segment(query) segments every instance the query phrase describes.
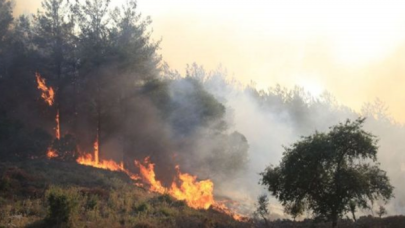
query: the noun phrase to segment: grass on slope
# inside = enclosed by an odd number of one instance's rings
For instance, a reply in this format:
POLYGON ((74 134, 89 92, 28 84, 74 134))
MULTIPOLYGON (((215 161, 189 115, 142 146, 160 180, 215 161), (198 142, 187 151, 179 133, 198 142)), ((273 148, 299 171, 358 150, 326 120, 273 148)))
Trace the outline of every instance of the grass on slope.
POLYGON ((135 186, 132 181, 124 173, 107 171, 79 165, 75 163, 41 160, 31 160, 19 162, 0 163, 0 227, 85 227, 89 228, 96 227, 237 227, 250 227, 251 224, 237 222, 229 216, 213 210, 197 210, 189 208, 184 202, 175 200, 169 196, 150 193, 146 189, 135 186))

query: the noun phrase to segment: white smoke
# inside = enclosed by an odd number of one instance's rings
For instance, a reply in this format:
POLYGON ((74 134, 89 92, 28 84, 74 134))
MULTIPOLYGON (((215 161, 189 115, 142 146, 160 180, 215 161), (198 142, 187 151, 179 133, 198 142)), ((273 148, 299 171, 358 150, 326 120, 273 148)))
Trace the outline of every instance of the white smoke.
MULTIPOLYGON (((365 129, 379 138, 379 144, 378 160, 381 164, 381 168, 386 171, 394 188, 395 198, 391 199, 386 206, 389 215, 403 214, 405 210, 405 157, 405 127, 391 119, 388 112, 383 112, 381 102, 365 105, 366 109, 360 114, 343 105, 339 104, 331 95, 326 92, 316 99, 299 87, 289 91, 277 86, 265 92, 248 89, 244 89, 236 83, 228 78, 225 71, 221 70, 207 73, 201 67, 195 66, 189 67, 188 74, 202 81, 206 89, 211 93, 227 107, 228 117, 228 122, 233 123, 230 130, 237 130, 246 136, 250 147, 249 152, 249 166, 247 171, 237 178, 222 185, 218 191, 233 198, 245 203, 245 212, 253 210, 255 201, 260 194, 266 193, 264 187, 259 185, 260 174, 268 165, 278 165, 282 157, 283 146, 287 146, 298 140, 302 136, 314 133, 316 131, 327 131, 329 127, 349 119, 354 119, 360 116, 366 116, 365 129), (282 96, 289 101, 281 101, 282 96)), ((284 217, 281 205, 271 196, 270 201, 272 212, 284 217)), ((370 210, 359 212, 359 215, 374 213, 370 210)), ((374 205, 374 211, 383 203, 377 201, 374 205)))

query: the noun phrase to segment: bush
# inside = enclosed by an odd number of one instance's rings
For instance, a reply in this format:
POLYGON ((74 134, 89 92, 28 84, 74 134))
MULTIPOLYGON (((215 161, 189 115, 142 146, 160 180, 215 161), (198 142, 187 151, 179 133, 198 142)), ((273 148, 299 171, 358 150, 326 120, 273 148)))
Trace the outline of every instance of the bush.
POLYGON ((134 206, 134 211, 137 213, 146 213, 150 211, 151 210, 151 206, 147 203, 145 202, 143 202, 139 204, 134 206))
POLYGON ((134 226, 134 228, 155 228, 156 226, 152 223, 149 221, 141 221, 137 222, 134 226))
POLYGON ((94 195, 89 195, 87 198, 86 205, 86 209, 90 210, 94 210, 97 207, 98 203, 98 197, 94 195))
POLYGON ((5 191, 11 188, 10 187, 11 184, 9 179, 5 177, 1 177, 0 180, 0 193, 1 191, 5 191))
POLYGON ((160 195, 157 197, 157 201, 161 203, 163 203, 170 204, 174 202, 174 200, 169 194, 165 193, 165 194, 160 195))
POLYGON ((73 189, 64 190, 60 188, 54 187, 47 191, 48 210, 48 214, 46 218, 46 223, 51 226, 64 227, 74 227, 75 219, 78 213, 79 205, 79 196, 78 192, 73 189))

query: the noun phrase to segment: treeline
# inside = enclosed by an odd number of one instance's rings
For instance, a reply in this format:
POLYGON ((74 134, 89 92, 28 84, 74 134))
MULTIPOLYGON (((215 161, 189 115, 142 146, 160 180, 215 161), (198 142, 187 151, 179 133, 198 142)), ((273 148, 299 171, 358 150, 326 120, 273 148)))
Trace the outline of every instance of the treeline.
MULTIPOLYGON (((388 214, 402 214, 405 198, 403 192, 405 188, 403 180, 403 167, 405 144, 404 140, 405 134, 405 125, 395 120, 390 114, 389 108, 384 102, 377 98, 370 102, 364 103, 361 109, 356 111, 338 102, 331 94, 326 92, 318 96, 314 96, 307 92, 304 88, 296 87, 290 89, 277 85, 264 90, 257 90, 255 83, 245 87, 229 80, 226 70, 220 68, 214 71, 207 71, 202 67, 195 64, 188 68, 188 74, 192 77, 198 79, 203 84, 204 88, 212 94, 234 113, 234 122, 237 129, 244 133, 248 139, 250 147, 249 156, 251 166, 243 180, 248 188, 239 187, 238 189, 255 199, 261 190, 260 185, 255 185, 259 180, 255 179, 257 174, 270 164, 278 164, 282 158, 283 150, 282 145, 291 145, 300 140, 303 136, 312 135, 314 131, 323 132, 329 132, 329 127, 349 119, 366 118, 364 125, 365 130, 371 132, 377 136, 379 149, 378 160, 381 164, 382 169, 386 170, 394 189, 395 200, 391 200, 387 206, 388 214), (255 191, 257 195, 251 194, 255 191)), ((273 219, 277 217, 277 207, 271 211, 273 219)), ((361 212, 365 214, 373 213, 373 210, 366 210, 361 212)))
POLYGON ((58 153, 58 159, 73 160, 81 153, 92 151, 93 144, 96 140, 102 157, 122 161, 131 167, 134 158, 141 159, 150 155, 153 162, 165 164, 157 167, 157 172, 167 176, 173 171, 174 163, 184 164, 188 170, 205 170, 205 174, 226 172, 230 174, 244 167, 247 160, 248 143, 244 136, 236 132, 229 132, 225 118, 226 108, 202 87, 196 79, 178 77, 170 79, 162 76, 165 72, 165 65, 157 52, 160 44, 151 39, 150 18, 141 16, 137 9, 137 1, 131 0, 121 6, 113 9, 109 0, 70 1, 64 0, 43 0, 41 9, 35 15, 23 15, 13 19, 13 7, 9 0, 0 0, 0 158, 5 159, 18 159, 45 158, 47 149, 51 147, 58 153), (35 77, 36 72, 40 74, 55 91, 54 105, 50 106, 43 101, 35 77), (61 140, 54 139, 55 117, 59 113, 61 140), (211 161, 224 163, 222 168, 211 169, 211 161), (198 164, 186 161, 199 160, 198 164), (206 143, 204 150, 199 149, 206 143))

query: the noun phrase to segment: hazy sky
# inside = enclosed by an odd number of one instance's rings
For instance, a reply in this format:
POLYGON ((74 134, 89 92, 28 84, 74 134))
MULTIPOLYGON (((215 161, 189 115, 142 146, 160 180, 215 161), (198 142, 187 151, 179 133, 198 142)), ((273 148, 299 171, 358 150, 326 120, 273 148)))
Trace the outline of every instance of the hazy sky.
MULTIPOLYGON (((260 88, 266 88, 277 83, 289 87, 296 84, 304 87, 315 94, 319 94, 324 90, 330 91, 340 102, 358 110, 364 102, 372 101, 377 97, 386 102, 394 118, 405 123, 405 1, 395 1, 383 0, 379 1, 341 0, 337 1, 327 0, 252 0, 248 1, 224 0, 138 0, 139 8, 143 15, 152 16, 155 40, 162 38, 161 51, 164 59, 173 68, 183 71, 187 63, 197 62, 209 69, 213 69, 222 64, 232 76, 244 83, 255 81, 260 88)), ((17 0, 16 12, 34 12, 41 0, 17 0)), ((126 0, 112 0, 114 5, 126 0)))

